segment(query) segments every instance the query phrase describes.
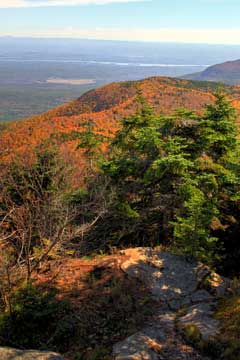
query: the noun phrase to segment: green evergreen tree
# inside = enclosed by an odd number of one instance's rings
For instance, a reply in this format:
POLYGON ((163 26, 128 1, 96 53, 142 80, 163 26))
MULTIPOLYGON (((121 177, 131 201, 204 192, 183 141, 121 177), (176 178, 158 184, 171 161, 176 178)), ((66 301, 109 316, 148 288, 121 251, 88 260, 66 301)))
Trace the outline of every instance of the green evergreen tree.
POLYGON ((215 94, 216 98, 215 104, 207 106, 205 115, 201 121, 200 126, 200 138, 201 148, 204 149, 205 154, 211 157, 215 161, 217 162, 225 156, 228 156, 230 152, 235 151, 237 144, 237 130, 235 122, 236 122, 236 114, 230 103, 226 99, 224 95, 220 93, 215 94))
POLYGON ((213 234, 212 227, 213 221, 218 224, 218 229, 226 228, 228 215, 225 210, 229 206, 233 209, 233 202, 236 206, 236 201, 239 197, 239 158, 236 156, 238 151, 237 134, 235 122, 236 118, 234 110, 222 94, 216 94, 216 101, 214 105, 207 106, 206 112, 199 122, 197 131, 198 135, 198 140, 196 146, 196 158, 194 162, 195 171, 190 181, 186 183, 182 190, 185 210, 174 225, 175 238, 177 242, 183 244, 183 251, 193 255, 198 258, 210 262, 217 258, 220 252, 215 249, 221 250, 221 245, 218 240, 213 234))
POLYGON ((101 134, 95 132, 94 130, 94 126, 92 122, 93 121, 88 121, 82 124, 83 128, 83 130, 82 131, 78 133, 78 138, 80 141, 77 147, 77 149, 82 149, 84 155, 88 163, 90 170, 93 171, 95 170, 94 166, 96 162, 99 158, 101 153, 101 148, 104 140, 104 136, 101 134))
POLYGON ((102 176, 108 179, 108 188, 111 195, 111 205, 100 233, 102 237, 108 238, 110 242, 135 245, 164 243, 168 245, 173 245, 183 253, 211 263, 219 258, 220 250, 219 234, 213 228, 213 223, 218 224, 219 229, 227 228, 227 219, 234 216, 230 209, 238 209, 240 164, 239 160, 234 111, 228 101, 221 95, 216 95, 216 103, 207 107, 205 113, 201 116, 187 110, 181 109, 169 116, 156 116, 153 110, 140 99, 142 107, 135 115, 123 119, 122 126, 111 143, 106 158, 101 165, 102 176))

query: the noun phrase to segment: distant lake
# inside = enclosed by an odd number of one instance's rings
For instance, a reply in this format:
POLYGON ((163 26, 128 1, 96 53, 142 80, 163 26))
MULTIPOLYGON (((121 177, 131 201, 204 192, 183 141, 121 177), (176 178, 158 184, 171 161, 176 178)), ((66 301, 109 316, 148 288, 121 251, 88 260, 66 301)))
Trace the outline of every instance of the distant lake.
POLYGON ((0 62, 7 63, 11 62, 18 63, 33 63, 37 62, 42 63, 70 63, 91 64, 96 65, 94 64, 107 65, 125 66, 148 67, 200 67, 200 68, 204 67, 208 67, 210 65, 202 64, 182 64, 154 63, 150 63, 128 62, 123 62, 103 61, 89 60, 85 60, 67 59, 69 60, 61 59, 21 59, 3 58, 5 59, 0 59, 0 62))

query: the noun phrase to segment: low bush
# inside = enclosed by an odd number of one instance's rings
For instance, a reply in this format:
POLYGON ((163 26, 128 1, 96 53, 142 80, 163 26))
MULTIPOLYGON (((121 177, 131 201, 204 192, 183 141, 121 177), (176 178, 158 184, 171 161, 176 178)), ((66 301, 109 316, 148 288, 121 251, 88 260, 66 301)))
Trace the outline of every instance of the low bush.
POLYGON ((57 292, 54 290, 45 290, 30 284, 18 290, 13 296, 11 303, 11 311, 4 312, 0 316, 0 345, 5 346, 13 346, 19 348, 27 348, 54 349, 63 350, 67 344, 69 339, 72 335, 74 330, 74 326, 71 320, 71 308, 70 304, 66 299, 57 299, 57 292))

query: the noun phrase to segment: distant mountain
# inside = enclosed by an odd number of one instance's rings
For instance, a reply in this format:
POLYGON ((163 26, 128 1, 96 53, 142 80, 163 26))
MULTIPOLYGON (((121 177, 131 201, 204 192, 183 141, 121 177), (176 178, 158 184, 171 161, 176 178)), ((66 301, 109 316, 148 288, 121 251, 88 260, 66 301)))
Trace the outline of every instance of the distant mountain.
POLYGON ((183 76, 184 79, 193 80, 209 81, 220 82, 233 85, 240 85, 240 58, 239 60, 231 61, 226 62, 208 67, 207 69, 201 72, 196 73, 183 76))

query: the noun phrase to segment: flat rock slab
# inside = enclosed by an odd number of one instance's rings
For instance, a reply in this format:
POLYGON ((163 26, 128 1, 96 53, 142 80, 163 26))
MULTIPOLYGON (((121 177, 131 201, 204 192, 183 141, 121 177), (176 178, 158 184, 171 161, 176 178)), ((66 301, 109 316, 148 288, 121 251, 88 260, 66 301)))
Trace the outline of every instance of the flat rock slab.
POLYGON ((113 351, 116 360, 121 360, 134 359, 138 360, 142 359, 151 360, 158 360, 157 353, 154 351, 160 346, 156 339, 156 334, 153 339, 147 332, 143 330, 143 331, 135 334, 128 338, 122 342, 114 346, 113 351))
POLYGON ((170 335, 174 329, 174 322, 175 316, 171 313, 162 315, 160 314, 155 316, 154 323, 145 328, 141 331, 129 337, 123 341, 116 344, 113 348, 113 352, 116 360, 123 360, 134 359, 138 360, 142 359, 151 360, 156 360, 160 359, 160 354, 170 335))
POLYGON ((147 248, 135 248, 125 250, 121 253, 128 259, 121 263, 122 270, 130 277, 141 280, 149 290, 151 297, 158 302, 159 308, 142 330, 134 334, 123 341, 114 345, 113 350, 114 360, 204 360, 208 359, 199 353, 199 351, 186 343, 182 334, 179 329, 183 329, 189 325, 195 325, 203 340, 208 340, 218 334, 219 327, 219 323, 214 317, 214 313, 219 296, 225 295, 229 291, 230 283, 228 279, 222 277, 211 271, 209 267, 195 261, 190 262, 184 256, 168 253, 157 249, 147 248))
POLYGON ((188 308, 186 314, 178 319, 179 323, 182 327, 189 325, 195 325, 201 335, 203 340, 207 340, 217 335, 219 331, 219 321, 213 317, 216 306, 216 303, 201 303, 188 308))
POLYGON ((32 350, 28 350, 24 351, 11 348, 0 347, 0 359, 3 360, 64 360, 59 354, 51 352, 44 352, 32 350))
POLYGON ((195 303, 208 302, 212 302, 214 299, 213 295, 211 295, 208 291, 204 290, 197 290, 191 297, 191 302, 195 304, 195 303))
POLYGON ((225 279, 214 273, 206 266, 200 263, 193 261, 187 261, 184 256, 168 253, 163 251, 150 248, 136 248, 122 251, 124 255, 128 256, 128 260, 122 263, 121 269, 131 277, 138 278, 147 285, 152 296, 155 300, 167 303, 171 309, 176 310, 184 306, 188 306, 195 302, 209 301, 212 299, 212 295, 216 296, 226 294, 229 284, 225 279), (208 291, 199 291, 207 276, 209 277, 208 286, 208 291))
POLYGON ((136 249, 130 249, 123 252, 131 258, 122 264, 122 270, 126 272, 130 276, 138 278, 148 285, 150 291, 155 300, 159 300, 168 302, 174 300, 179 300, 192 294, 197 289, 197 282, 196 269, 199 263, 188 263, 184 257, 161 251, 158 251, 146 248, 140 248, 136 249))
POLYGON ((131 336, 125 340, 115 345, 113 349, 114 360, 205 360, 194 348, 183 343, 181 338, 176 332, 174 323, 176 318, 172 312, 167 314, 156 316, 156 323, 152 326, 147 327, 141 331, 131 336))

